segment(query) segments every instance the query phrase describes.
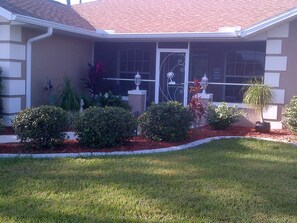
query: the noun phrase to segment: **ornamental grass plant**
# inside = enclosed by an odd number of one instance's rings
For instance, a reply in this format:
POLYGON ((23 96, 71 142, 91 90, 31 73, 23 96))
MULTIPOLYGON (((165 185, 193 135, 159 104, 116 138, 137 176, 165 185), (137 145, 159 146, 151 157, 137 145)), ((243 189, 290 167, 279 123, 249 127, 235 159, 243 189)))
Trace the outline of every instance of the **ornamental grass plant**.
POLYGON ((72 84, 72 81, 70 77, 66 75, 65 74, 61 88, 62 88, 58 96, 58 105, 65 110, 70 111, 78 111, 80 107, 80 100, 79 96, 77 92, 72 84))
POLYGON ((243 97, 243 102, 247 104, 252 108, 259 112, 261 117, 261 121, 264 122, 263 112, 272 102, 274 95, 272 88, 268 85, 261 83, 263 82, 257 81, 252 81, 248 87, 243 88, 243 90, 245 90, 243 97))

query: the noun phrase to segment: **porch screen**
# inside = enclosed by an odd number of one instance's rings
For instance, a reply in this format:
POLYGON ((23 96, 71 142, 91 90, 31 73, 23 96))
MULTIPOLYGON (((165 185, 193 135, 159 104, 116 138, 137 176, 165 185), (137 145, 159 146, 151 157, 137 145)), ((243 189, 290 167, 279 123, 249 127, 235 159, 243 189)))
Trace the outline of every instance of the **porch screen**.
MULTIPOLYGON (((140 72, 142 79, 148 79, 150 78, 151 68, 151 56, 150 51, 134 49, 129 49, 131 50, 123 50, 119 51, 119 68, 117 78, 129 79, 133 79, 137 72, 140 72)), ((116 89, 117 93, 123 95, 123 96, 127 95, 128 91, 134 89, 135 87, 134 81, 119 81, 118 88, 116 89)), ((147 89, 148 87, 147 88, 148 83, 144 81, 141 85, 142 90, 143 89, 147 89)))
MULTIPOLYGON (((227 53, 226 58, 226 68, 225 83, 235 83, 244 84, 253 79, 263 79, 264 75, 265 54, 261 52, 249 51, 236 51, 227 53)), ((240 103, 242 102, 243 92, 242 90, 243 86, 230 85, 226 84, 225 87, 225 101, 230 102, 235 102, 240 103)))

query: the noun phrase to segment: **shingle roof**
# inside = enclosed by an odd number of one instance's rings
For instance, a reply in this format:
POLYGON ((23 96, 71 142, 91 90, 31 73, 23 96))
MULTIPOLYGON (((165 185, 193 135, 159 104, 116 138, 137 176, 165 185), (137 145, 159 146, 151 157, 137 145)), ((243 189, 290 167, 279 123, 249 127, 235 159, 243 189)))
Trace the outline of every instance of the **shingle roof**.
POLYGON ((74 10, 69 6, 56 2, 52 0, 0 0, 0 6, 13 13, 17 14, 36 18, 44 20, 58 23, 75 27, 82 28, 88 30, 94 30, 94 28, 88 21, 83 18, 74 10))
POLYGON ((97 1, 73 6, 73 9, 90 22, 96 29, 113 30, 117 33, 149 33, 172 32, 214 32, 218 31, 219 27, 234 26, 239 26, 243 28, 249 27, 269 18, 274 17, 291 9, 297 7, 297 0, 205 0, 97 0, 97 1))
POLYGON ((297 7, 297 0, 203 0, 99 0, 92 2, 75 5, 71 7, 62 4, 51 0, 0 0, 0 6, 13 13, 32 17, 44 20, 89 30, 99 29, 104 30, 115 30, 116 33, 155 33, 178 32, 217 32, 220 27, 232 27, 239 26, 242 28, 247 28, 267 19, 272 18, 289 10, 297 7))

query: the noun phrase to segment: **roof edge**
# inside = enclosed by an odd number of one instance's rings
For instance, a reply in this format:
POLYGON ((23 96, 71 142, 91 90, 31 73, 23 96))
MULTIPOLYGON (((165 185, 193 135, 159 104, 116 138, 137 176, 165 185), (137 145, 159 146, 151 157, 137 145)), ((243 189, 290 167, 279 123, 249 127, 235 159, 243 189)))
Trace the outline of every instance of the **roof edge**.
POLYGON ((241 37, 247 37, 254 34, 264 30, 277 24, 288 20, 296 16, 297 16, 297 7, 294 8, 279 15, 264 21, 256 24, 247 28, 242 30, 241 33, 241 37))
POLYGON ((1 16, 8 20, 12 20, 13 14, 9 11, 2 7, 0 7, 0 16, 1 16))
POLYGON ((81 28, 54 22, 49 21, 35 18, 34 17, 26 16, 18 14, 15 14, 7 10, 2 7, 0 7, 0 16, 1 16, 10 21, 17 21, 15 22, 25 23, 29 24, 49 28, 47 27, 51 27, 55 29, 65 31, 82 35, 92 37, 102 38, 106 32, 102 30, 98 30, 94 31, 88 30, 81 28))
POLYGON ((106 32, 101 30, 93 31, 80 28, 68 25, 66 25, 59 23, 49 21, 35 18, 33 17, 25 16, 18 14, 13 14, 13 20, 19 22, 26 23, 39 26, 46 27, 52 27, 52 28, 60 30, 74 33, 87 36, 93 37, 97 37, 102 38, 103 36, 106 32))
POLYGON ((173 38, 178 38, 176 39, 183 38, 190 38, 188 39, 195 38, 236 38, 240 37, 240 33, 238 32, 185 32, 181 33, 106 33, 104 36, 105 39, 113 40, 120 39, 151 39, 156 38, 160 39, 173 38))

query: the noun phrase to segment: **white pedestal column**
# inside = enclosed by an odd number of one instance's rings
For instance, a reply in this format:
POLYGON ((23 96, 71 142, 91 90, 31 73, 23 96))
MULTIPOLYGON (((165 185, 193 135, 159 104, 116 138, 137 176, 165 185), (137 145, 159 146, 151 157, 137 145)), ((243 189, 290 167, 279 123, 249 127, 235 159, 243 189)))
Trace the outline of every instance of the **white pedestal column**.
POLYGON ((145 90, 130 90, 132 91, 128 91, 128 103, 132 108, 132 113, 138 116, 139 115, 143 113, 146 109, 146 99, 147 91, 145 90))
MULTIPOLYGON (((198 93, 198 96, 203 105, 204 108, 207 109, 208 104, 212 102, 213 100, 213 94, 202 93, 198 93)), ((206 124, 206 120, 204 116, 203 116, 201 120, 200 126, 201 124, 202 126, 206 124)))
POLYGON ((198 93, 198 96, 203 103, 204 104, 206 104, 207 106, 208 103, 213 101, 213 94, 202 93, 198 93))

